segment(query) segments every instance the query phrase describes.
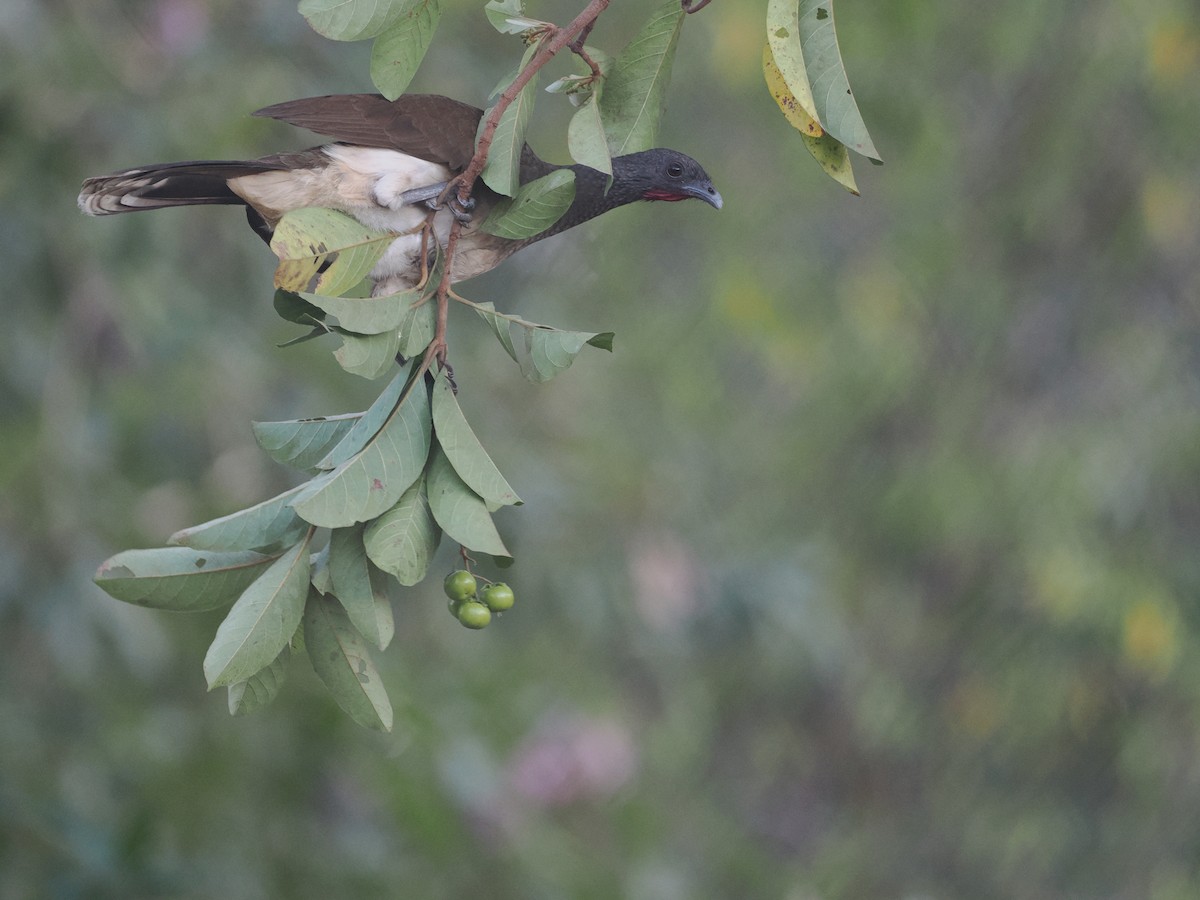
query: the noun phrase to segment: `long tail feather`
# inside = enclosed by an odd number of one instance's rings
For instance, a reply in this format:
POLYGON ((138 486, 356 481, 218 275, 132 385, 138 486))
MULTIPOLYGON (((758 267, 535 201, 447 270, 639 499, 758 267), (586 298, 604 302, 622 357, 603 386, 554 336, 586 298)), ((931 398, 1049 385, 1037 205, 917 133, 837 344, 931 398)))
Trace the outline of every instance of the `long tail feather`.
POLYGON ((87 179, 83 184, 78 200, 79 209, 90 215, 98 216, 175 206, 217 204, 243 204, 243 199, 233 192, 228 185, 229 179, 283 168, 280 164, 263 161, 191 161, 152 165, 87 179))

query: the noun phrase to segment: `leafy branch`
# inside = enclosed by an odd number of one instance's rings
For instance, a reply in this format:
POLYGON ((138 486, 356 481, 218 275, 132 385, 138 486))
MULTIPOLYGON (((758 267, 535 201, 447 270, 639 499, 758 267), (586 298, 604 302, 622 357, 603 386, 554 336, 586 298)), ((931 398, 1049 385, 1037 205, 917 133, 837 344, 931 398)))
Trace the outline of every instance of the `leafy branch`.
MULTIPOLYGON (((272 459, 307 475, 307 481, 253 506, 173 534, 168 547, 120 552, 100 566, 95 581, 116 599, 158 609, 197 611, 229 608, 203 661, 208 687, 226 686, 230 713, 245 714, 268 704, 280 691, 293 656, 305 652, 318 675, 347 714, 365 726, 389 731, 394 714, 369 648, 386 649, 395 632, 386 582, 412 587, 425 579, 444 534, 457 545, 462 567, 443 582, 451 610, 463 625, 478 629, 513 605, 512 589, 476 574, 474 553, 503 569, 513 558, 491 516, 522 501, 487 453, 460 409, 448 361, 447 331, 450 299, 475 311, 529 380, 544 383, 569 367, 586 346, 612 351, 613 333, 572 331, 541 325, 454 292, 454 263, 465 224, 456 216, 443 247, 433 231, 434 209, 409 235, 420 233, 421 279, 417 287, 387 296, 371 296, 369 275, 400 234, 372 229, 346 215, 326 209, 300 209, 283 215, 270 243, 277 256, 275 308, 282 317, 311 329, 289 344, 331 333, 342 339, 334 357, 346 371, 368 378, 393 377, 369 408, 357 413, 254 424, 255 440, 272 459)), ((615 58, 585 43, 611 0, 592 0, 564 27, 525 16, 524 0, 489 0, 483 10, 497 31, 518 36, 526 43, 520 64, 482 119, 470 161, 437 198, 466 210, 479 179, 505 197, 477 227, 499 237, 522 241, 540 235, 559 219, 575 198, 575 173, 566 167, 522 185, 519 164, 540 70, 565 49, 579 58, 587 72, 560 78, 545 90, 566 95, 577 108, 568 128, 568 148, 574 161, 612 176, 612 157, 654 147, 682 22, 712 0, 659 0, 636 35, 615 58)), ((848 149, 878 158, 845 81, 832 23, 832 0, 768 0, 764 73, 773 96, 827 173, 854 191, 848 149)), ((334 40, 374 40, 370 73, 381 93, 393 99, 405 91, 431 43, 441 15, 440 0, 300 0, 300 11, 318 32, 334 40)))

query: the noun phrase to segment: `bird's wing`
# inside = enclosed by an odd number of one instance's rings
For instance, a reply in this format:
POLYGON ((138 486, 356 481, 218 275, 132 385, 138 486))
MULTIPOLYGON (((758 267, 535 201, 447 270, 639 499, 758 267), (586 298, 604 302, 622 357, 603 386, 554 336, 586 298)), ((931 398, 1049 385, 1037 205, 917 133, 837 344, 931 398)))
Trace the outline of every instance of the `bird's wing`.
POLYGON ((449 98, 437 95, 409 94, 392 101, 373 93, 323 96, 284 102, 257 111, 252 115, 272 118, 354 145, 397 150, 424 160, 444 165, 456 172, 465 169, 474 153, 476 132, 483 110, 449 98))

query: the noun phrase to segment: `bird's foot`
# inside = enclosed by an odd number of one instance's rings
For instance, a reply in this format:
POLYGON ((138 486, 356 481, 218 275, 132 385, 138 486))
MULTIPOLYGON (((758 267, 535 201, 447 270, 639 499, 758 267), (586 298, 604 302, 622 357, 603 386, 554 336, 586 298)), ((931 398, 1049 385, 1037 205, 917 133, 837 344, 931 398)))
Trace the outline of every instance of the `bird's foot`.
POLYGON ((405 205, 423 204, 431 210, 438 211, 444 208, 448 208, 457 221, 465 225, 471 222, 475 201, 470 197, 464 202, 460 201, 454 189, 458 186, 455 179, 445 182, 405 191, 400 198, 405 205))

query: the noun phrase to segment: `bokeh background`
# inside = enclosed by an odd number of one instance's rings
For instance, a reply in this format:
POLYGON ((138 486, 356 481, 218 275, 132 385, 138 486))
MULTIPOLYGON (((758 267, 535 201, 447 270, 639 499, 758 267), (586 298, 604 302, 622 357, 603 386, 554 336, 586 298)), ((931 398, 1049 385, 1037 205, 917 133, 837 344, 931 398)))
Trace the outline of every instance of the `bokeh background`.
MULTIPOLYGON (((298 332, 271 312, 272 257, 235 210, 219 207, 87 221, 73 201, 83 177, 154 160, 245 157, 318 142, 248 112, 294 96, 369 89, 367 45, 335 45, 311 33, 289 0, 6 0, 0 7, 0 272, 0 897, 744 898, 1197 898, 1200 885, 1200 12, 1187 0, 840 3, 838 25, 851 80, 886 167, 857 164, 861 199, 823 177, 773 106, 758 73, 765 2, 717 0, 686 25, 661 140, 702 160, 727 200, 720 214, 699 204, 639 205, 536 247, 463 292, 542 322, 618 334, 613 356, 592 350, 550 385, 529 385, 471 315, 452 321, 452 356, 469 419, 527 504, 499 518, 517 560, 518 609, 481 634, 448 617, 437 580, 395 595, 398 637, 379 660, 399 715, 391 736, 351 724, 302 664, 272 708, 250 719, 229 718, 223 690, 206 695, 200 662, 220 615, 177 616, 120 605, 90 584, 95 565, 119 549, 160 545, 171 532, 259 501, 292 483, 255 448, 248 422, 363 409, 380 387, 342 373, 321 341, 277 350, 298 332)), ((470 2, 451 2, 415 87, 481 103, 518 52, 470 2)), ((564 161, 565 101, 544 94, 533 142, 545 157, 564 161)), ((614 51, 637 29, 645 4, 615 1, 591 40, 614 51)), ((530 0, 531 13, 565 22, 580 0, 530 0)))

